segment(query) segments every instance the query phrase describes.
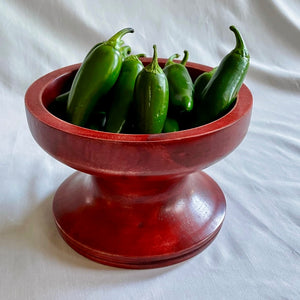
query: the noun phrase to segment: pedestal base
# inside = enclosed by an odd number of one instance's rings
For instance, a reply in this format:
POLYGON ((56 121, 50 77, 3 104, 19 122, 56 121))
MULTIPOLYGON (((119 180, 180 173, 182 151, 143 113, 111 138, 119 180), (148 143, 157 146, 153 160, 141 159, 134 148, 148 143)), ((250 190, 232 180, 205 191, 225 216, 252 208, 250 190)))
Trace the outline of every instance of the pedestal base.
POLYGON ((140 269, 168 266, 185 260, 199 253, 213 241, 222 226, 225 214, 225 198, 219 186, 207 175, 201 171, 179 178, 174 178, 164 181, 151 178, 136 178, 124 177, 106 179, 78 172, 69 177, 58 189, 53 200, 53 211, 58 230, 66 242, 77 252, 90 259, 100 263, 116 267, 140 269))

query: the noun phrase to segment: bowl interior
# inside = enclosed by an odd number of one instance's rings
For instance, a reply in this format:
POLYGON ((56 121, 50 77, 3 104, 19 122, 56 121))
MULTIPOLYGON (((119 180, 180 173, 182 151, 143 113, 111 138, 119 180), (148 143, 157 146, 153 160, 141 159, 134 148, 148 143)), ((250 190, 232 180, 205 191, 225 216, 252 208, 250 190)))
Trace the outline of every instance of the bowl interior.
MULTIPOLYGON (((53 116, 47 109, 53 100, 59 95, 69 90, 73 79, 80 65, 80 63, 69 67, 50 82, 45 87, 40 98, 43 109, 47 111, 46 114, 52 115, 53 121, 57 124, 62 122, 65 124, 60 124, 60 128, 69 132, 69 131, 74 133, 74 130, 80 134, 84 134, 88 136, 98 137, 102 139, 125 140, 129 141, 130 140, 137 141, 158 140, 173 139, 186 137, 191 135, 204 133, 221 129, 223 126, 227 126, 232 120, 227 117, 235 106, 233 106, 231 110, 219 119, 199 127, 191 128, 172 133, 148 134, 118 134, 93 130, 77 126, 64 121, 53 116)), ((187 67, 193 81, 202 73, 206 71, 209 71, 213 68, 208 66, 188 62, 187 67)), ((149 64, 153 58, 141 58, 144 64, 145 65, 149 64)), ((163 67, 167 59, 159 59, 160 66, 163 67)), ((240 97, 238 96, 237 102, 240 97)), ((51 122, 48 117, 48 121, 51 122)))

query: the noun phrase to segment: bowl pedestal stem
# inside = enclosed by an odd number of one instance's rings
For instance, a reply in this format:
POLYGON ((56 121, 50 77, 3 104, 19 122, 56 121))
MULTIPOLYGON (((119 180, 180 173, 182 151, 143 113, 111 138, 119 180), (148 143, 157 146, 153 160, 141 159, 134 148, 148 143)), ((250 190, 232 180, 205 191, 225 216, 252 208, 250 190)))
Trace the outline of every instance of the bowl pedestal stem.
POLYGON ((79 172, 76 172, 64 181, 56 192, 53 202, 53 213, 59 233, 72 248, 82 255, 99 263, 122 268, 141 269, 168 266, 185 260, 199 253, 213 241, 222 226, 225 214, 225 199, 221 190, 214 180, 201 170, 191 174, 164 178, 159 176, 141 177, 117 175, 99 177, 79 172))

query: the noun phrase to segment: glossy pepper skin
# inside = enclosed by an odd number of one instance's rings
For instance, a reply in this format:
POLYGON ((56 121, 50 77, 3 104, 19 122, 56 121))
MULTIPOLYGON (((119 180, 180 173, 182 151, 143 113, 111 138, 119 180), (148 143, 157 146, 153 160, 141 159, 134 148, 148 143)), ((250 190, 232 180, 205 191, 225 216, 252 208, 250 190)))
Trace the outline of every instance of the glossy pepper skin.
POLYGON ((122 66, 120 74, 117 81, 110 92, 111 101, 111 105, 109 109, 107 114, 107 118, 105 127, 105 131, 120 133, 124 127, 126 121, 128 117, 129 113, 134 97, 134 92, 135 82, 138 75, 144 68, 143 64, 139 58, 145 56, 143 53, 138 55, 132 55, 125 58, 122 66))
POLYGON ((198 124, 196 125, 201 125, 215 120, 223 115, 231 106, 234 101, 247 73, 248 67, 249 67, 250 57, 243 39, 238 30, 234 26, 230 26, 230 30, 235 34, 236 42, 235 48, 223 58, 216 71, 204 89, 201 95, 201 105, 199 106, 199 110, 197 114, 198 124))
POLYGON ((154 52, 152 62, 145 67, 138 75, 136 81, 134 93, 135 117, 136 122, 135 126, 138 133, 152 134, 161 133, 167 116, 169 100, 169 92, 168 81, 165 74, 159 65, 158 62, 156 45, 153 45, 154 52))
POLYGON ((191 111, 193 108, 193 92, 194 88, 192 80, 186 67, 185 66, 189 56, 188 50, 185 50, 183 59, 180 63, 176 63, 172 60, 180 55, 175 54, 169 58, 165 65, 163 70, 168 80, 169 86, 169 101, 170 109, 182 111, 191 111))
POLYGON ((67 116, 70 123, 81 126, 85 125, 93 109, 97 103, 110 90, 117 80, 122 66, 124 49, 122 49, 123 42, 122 38, 125 34, 134 32, 133 28, 126 28, 119 31, 107 41, 101 43, 89 52, 75 76, 69 94, 67 106, 67 116))

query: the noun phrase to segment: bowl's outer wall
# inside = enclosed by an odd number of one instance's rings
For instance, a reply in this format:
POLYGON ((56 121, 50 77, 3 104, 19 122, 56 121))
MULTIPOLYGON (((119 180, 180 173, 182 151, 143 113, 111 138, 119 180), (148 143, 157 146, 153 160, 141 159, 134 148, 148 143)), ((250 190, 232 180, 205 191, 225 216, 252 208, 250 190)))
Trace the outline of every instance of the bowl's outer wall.
MULTIPOLYGON (((125 135, 100 132, 76 126, 59 119, 51 114, 45 107, 58 95, 69 88, 72 79, 80 64, 77 64, 60 69, 43 76, 32 84, 27 91, 25 98, 27 119, 32 135, 39 145, 48 153, 61 162, 75 169, 94 175, 105 176, 109 175, 158 176, 186 174, 207 167, 232 152, 240 143, 246 135, 251 117, 252 103, 252 94, 244 84, 239 93, 236 105, 227 115, 212 123, 199 127, 179 132, 154 135, 125 135)), ((193 63, 186 64, 193 78, 203 72, 212 69, 209 67, 193 63)), ((143 63, 148 63, 150 58, 145 58, 143 63)), ((160 59, 161 65, 165 60, 160 59)))

